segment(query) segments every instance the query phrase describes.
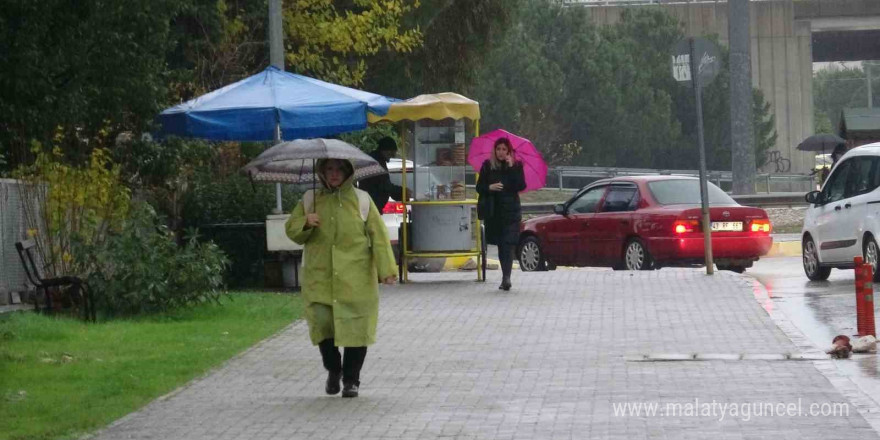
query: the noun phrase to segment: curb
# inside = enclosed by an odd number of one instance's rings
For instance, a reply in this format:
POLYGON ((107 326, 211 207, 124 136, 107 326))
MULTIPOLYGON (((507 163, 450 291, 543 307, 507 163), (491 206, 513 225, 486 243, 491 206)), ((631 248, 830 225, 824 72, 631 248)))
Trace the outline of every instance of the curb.
POLYGON ((749 279, 754 297, 758 303, 767 313, 779 330, 805 355, 805 359, 809 361, 856 410, 872 428, 876 432, 880 433, 880 405, 869 395, 845 372, 839 366, 838 362, 831 358, 821 349, 814 344, 788 317, 784 311, 775 306, 767 288, 756 279, 743 274, 743 279, 749 279), (812 356, 822 357, 824 359, 808 359, 812 356))
POLYGON ((458 270, 458 268, 467 263, 473 257, 447 257, 444 263, 443 271, 449 271, 458 270))
MULTIPOLYGON (((763 258, 786 257, 798 257, 802 255, 802 245, 800 241, 774 241, 769 251, 763 258)), ((444 262, 443 271, 456 271, 474 257, 450 257, 444 262)), ((486 262, 490 265, 499 265, 499 261, 488 257, 486 262)), ((518 269, 518 263, 514 261, 514 268, 518 269)))
POLYGON ((782 241, 780 242, 774 242, 769 251, 764 257, 785 257, 802 256, 802 245, 800 241, 782 241))
MULTIPOLYGON (((443 271, 457 271, 464 265, 473 260, 476 265, 476 261, 474 257, 449 257, 444 263, 443 271)), ((488 270, 495 270, 500 266, 500 262, 495 259, 488 258, 486 259, 488 270)), ((517 262, 514 262, 512 268, 518 270, 519 266, 517 262)))

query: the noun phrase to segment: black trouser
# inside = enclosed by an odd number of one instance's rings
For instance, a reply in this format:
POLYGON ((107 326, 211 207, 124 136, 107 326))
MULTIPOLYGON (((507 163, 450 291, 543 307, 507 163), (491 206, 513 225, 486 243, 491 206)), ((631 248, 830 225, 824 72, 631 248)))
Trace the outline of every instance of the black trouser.
POLYGON ((502 242, 497 245, 502 273, 504 279, 509 280, 511 275, 513 261, 514 245, 502 242))
POLYGON ((343 375, 343 383, 349 383, 360 384, 359 375, 364 362, 367 351, 367 347, 345 347, 344 352, 344 360, 340 354, 338 349, 335 345, 334 339, 330 338, 320 342, 319 347, 322 357, 324 367, 330 372, 337 373, 341 371, 343 375))

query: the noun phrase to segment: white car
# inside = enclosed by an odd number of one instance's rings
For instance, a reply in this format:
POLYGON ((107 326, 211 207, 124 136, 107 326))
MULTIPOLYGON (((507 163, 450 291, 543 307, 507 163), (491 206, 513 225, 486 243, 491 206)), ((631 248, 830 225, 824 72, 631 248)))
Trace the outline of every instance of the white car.
MULTIPOLYGON (((406 208, 410 213, 412 208, 390 198, 383 211, 382 216, 385 224, 395 253, 395 258, 399 259, 398 239, 400 226, 403 221, 403 213, 406 208)), ((445 258, 410 258, 408 266, 410 271, 438 272, 443 269, 445 258)), ((392 158, 388 163, 388 170, 391 182, 397 186, 402 186, 402 160, 398 158, 392 158)), ((414 173, 412 161, 407 160, 407 190, 411 195, 414 191, 414 173)), ((429 177, 430 181, 422 183, 426 185, 435 182, 432 176, 426 171, 419 175, 429 177)))
POLYGON ((878 270, 880 230, 880 143, 874 143, 852 149, 841 158, 831 172, 821 191, 813 191, 806 194, 806 201, 811 204, 806 213, 802 234, 803 265, 807 277, 812 280, 827 280, 832 268, 849 269, 854 268, 854 258, 860 256, 873 265, 875 281, 880 281, 878 270))

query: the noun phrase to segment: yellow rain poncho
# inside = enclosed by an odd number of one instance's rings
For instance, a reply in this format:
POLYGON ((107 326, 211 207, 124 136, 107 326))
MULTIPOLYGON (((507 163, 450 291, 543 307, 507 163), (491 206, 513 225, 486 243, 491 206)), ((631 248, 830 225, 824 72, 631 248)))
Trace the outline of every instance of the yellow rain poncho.
POLYGON ((321 223, 317 228, 305 228, 306 214, 302 200, 294 209, 286 225, 287 234, 294 242, 304 245, 302 294, 305 304, 305 315, 312 343, 316 345, 325 339, 334 338, 336 346, 345 347, 367 346, 375 342, 378 313, 378 281, 397 274, 397 268, 385 225, 375 205, 371 202, 366 222, 361 217, 358 198, 351 177, 336 190, 324 188, 316 190, 314 206, 321 223))

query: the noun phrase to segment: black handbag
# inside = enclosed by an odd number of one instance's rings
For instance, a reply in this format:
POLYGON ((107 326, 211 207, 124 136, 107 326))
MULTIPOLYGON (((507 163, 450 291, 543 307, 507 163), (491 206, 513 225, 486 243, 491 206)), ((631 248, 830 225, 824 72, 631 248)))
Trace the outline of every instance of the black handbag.
POLYGON ((479 197, 477 207, 477 213, 478 219, 483 220, 490 218, 494 215, 494 203, 495 197, 490 194, 479 197))

